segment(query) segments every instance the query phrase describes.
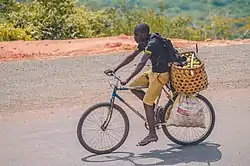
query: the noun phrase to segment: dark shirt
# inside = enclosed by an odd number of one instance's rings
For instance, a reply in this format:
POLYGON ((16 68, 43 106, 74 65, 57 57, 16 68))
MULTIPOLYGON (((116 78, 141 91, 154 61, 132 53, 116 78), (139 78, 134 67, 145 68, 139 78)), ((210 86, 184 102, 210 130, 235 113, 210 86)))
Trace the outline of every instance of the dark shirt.
POLYGON ((159 36, 160 35, 152 33, 154 34, 150 34, 149 40, 145 43, 139 43, 137 49, 137 50, 142 51, 143 51, 146 53, 151 55, 150 59, 152 64, 152 71, 155 72, 160 73, 169 72, 169 68, 168 64, 170 60, 168 55, 166 53, 166 49, 163 44, 161 40, 158 38, 159 36), (156 35, 158 35, 157 37, 156 35))

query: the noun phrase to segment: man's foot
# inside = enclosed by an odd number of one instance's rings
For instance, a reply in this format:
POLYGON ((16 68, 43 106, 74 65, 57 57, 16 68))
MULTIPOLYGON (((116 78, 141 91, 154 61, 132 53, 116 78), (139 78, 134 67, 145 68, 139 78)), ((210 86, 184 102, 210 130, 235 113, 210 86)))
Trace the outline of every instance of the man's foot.
POLYGON ((157 135, 150 135, 149 133, 149 135, 145 137, 142 141, 141 141, 135 146, 144 146, 150 143, 150 142, 154 142, 158 141, 158 139, 157 135))

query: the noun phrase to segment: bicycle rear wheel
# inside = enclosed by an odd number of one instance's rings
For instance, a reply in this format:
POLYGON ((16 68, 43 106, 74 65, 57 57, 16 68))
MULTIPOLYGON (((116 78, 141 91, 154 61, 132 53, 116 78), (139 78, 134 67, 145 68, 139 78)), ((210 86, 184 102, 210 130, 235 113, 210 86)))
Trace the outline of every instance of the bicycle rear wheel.
MULTIPOLYGON (((205 129, 201 128, 185 127, 181 127, 171 126, 162 125, 162 128, 166 136, 172 141, 177 144, 182 145, 195 145, 200 143, 206 139, 211 133, 214 127, 215 123, 215 113, 212 104, 203 96, 199 94, 198 93, 196 97, 203 106, 203 110, 205 110, 206 122, 206 127, 205 129), (193 137, 193 138, 190 137, 194 136, 193 137)), ((165 122, 168 120, 171 108, 173 107, 173 102, 169 101, 166 106, 163 113, 162 121, 165 122)))
POLYGON ((110 115, 109 109, 112 105, 109 103, 100 103, 91 107, 86 111, 84 112, 79 121, 77 127, 77 136, 80 143, 85 149, 92 153, 99 154, 105 154, 110 153, 115 150, 119 148, 124 142, 128 136, 129 128, 129 121, 127 116, 124 110, 119 106, 114 104, 112 114, 110 115), (111 116, 109 122, 106 129, 103 129, 103 125, 108 118, 108 116, 111 116))

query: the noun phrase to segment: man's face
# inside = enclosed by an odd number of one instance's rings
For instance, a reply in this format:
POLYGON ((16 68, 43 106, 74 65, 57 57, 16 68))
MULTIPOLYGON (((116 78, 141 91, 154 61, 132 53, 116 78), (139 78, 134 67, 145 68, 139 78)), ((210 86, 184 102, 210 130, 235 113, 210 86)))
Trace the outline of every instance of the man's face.
POLYGON ((147 37, 146 34, 142 34, 144 33, 134 31, 134 38, 137 43, 145 42, 147 37))

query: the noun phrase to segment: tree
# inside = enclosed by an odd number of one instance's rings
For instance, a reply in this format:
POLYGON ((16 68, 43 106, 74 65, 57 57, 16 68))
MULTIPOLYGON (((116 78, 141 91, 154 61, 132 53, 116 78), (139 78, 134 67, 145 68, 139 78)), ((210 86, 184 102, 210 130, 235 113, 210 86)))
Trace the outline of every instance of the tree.
POLYGON ((76 1, 74 0, 63 0, 65 1, 57 0, 35 0, 35 3, 38 3, 43 6, 44 10, 43 18, 42 22, 43 28, 42 26, 43 39, 62 39, 67 38, 63 30, 68 28, 66 24, 66 20, 70 17, 70 15, 74 14, 76 10, 76 1))

